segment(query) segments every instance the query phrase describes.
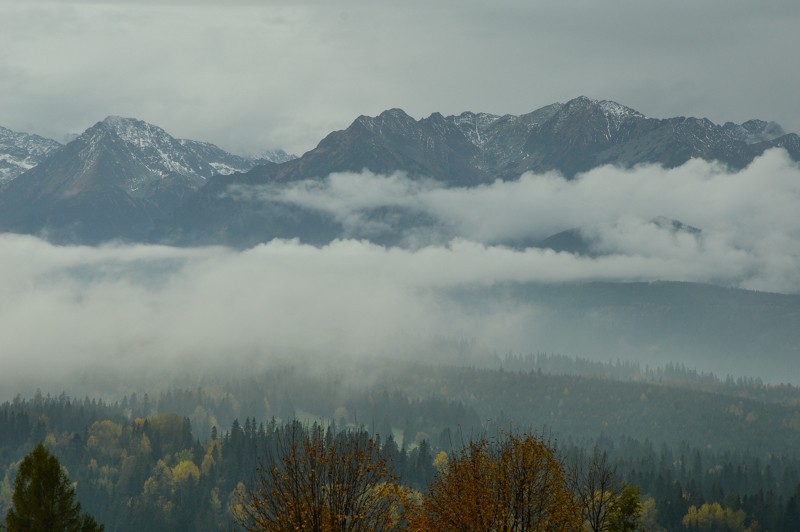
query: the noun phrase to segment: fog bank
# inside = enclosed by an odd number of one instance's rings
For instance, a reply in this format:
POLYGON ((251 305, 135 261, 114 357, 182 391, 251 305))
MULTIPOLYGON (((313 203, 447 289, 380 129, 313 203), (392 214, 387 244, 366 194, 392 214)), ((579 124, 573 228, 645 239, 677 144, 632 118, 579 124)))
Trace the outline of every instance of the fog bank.
MULTIPOLYGON (((671 171, 651 166, 622 170, 605 166, 569 182, 557 175, 524 175, 516 182, 500 182, 471 189, 447 189, 402 175, 336 174, 319 181, 239 191, 326 212, 354 231, 370 224, 369 210, 393 205, 432 217, 437 238, 422 246, 386 247, 350 237, 319 248, 293 240, 276 240, 242 251, 220 247, 180 248, 150 245, 56 246, 31 236, 0 234, 0 383, 4 390, 96 370, 132 372, 148 368, 174 372, 240 368, 246 372, 279 357, 300 353, 329 359, 375 355, 431 360, 461 341, 480 354, 558 349, 557 338, 547 337, 549 327, 537 302, 498 296, 466 304, 452 292, 521 286, 525 283, 566 283, 590 281, 689 281, 796 294, 800 280, 800 170, 779 150, 771 151, 740 172, 731 173, 714 164, 695 160, 671 171), (508 239, 536 239, 573 226, 591 239, 599 256, 582 256, 532 248, 513 248, 496 243, 508 239), (697 234, 652 221, 662 215, 701 229, 697 234)), ((581 356, 592 356, 591 352, 567 352, 581 356)), ((725 367, 705 367, 725 374, 725 367)))

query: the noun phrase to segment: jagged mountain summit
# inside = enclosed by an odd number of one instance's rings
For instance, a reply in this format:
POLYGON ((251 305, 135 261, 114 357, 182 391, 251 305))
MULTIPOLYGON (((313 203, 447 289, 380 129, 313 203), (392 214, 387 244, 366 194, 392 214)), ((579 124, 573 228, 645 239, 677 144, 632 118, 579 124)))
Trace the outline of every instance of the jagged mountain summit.
MULTIPOLYGON (((108 117, 0 189, 0 230, 46 235, 55 241, 93 243, 115 238, 156 241, 180 245, 211 244, 247 246, 279 237, 322 243, 344 236, 373 238, 349 232, 325 213, 236 192, 254 185, 278 186, 303 180, 320 180, 335 172, 405 173, 410 177, 437 181, 443 186, 467 187, 514 179, 526 172, 559 172, 568 179, 601 165, 633 166, 644 163, 675 167, 693 158, 716 160, 733 169, 741 169, 769 148, 784 147, 794 160, 800 160, 800 137, 771 122, 757 120, 719 125, 702 118, 651 118, 616 102, 579 97, 564 103, 556 103, 519 116, 467 112, 451 117, 437 113, 416 120, 400 109, 390 109, 374 117, 358 116, 348 128, 330 133, 313 149, 297 158, 280 151, 264 154, 258 165, 251 159, 234 156, 208 143, 176 139, 157 127, 135 119, 108 117)), ((400 209, 377 209, 380 225, 396 228, 399 235, 410 225, 430 223, 400 209)), ((397 244, 396 236, 386 235, 382 243, 397 244)))
POLYGON ((141 240, 146 238, 154 220, 167 215, 183 200, 203 185, 214 175, 223 175, 252 168, 254 161, 230 154, 212 144, 174 138, 158 127, 136 119, 109 116, 12 181, 0 194, 0 224, 5 230, 45 235, 56 241, 92 243, 115 238, 141 240))
POLYGON ((280 164, 297 158, 297 156, 289 153, 282 149, 270 149, 262 152, 258 155, 251 158, 258 164, 273 163, 280 164))
POLYGON ((172 175, 180 175, 196 185, 201 185, 214 174, 227 175, 236 172, 246 171, 254 166, 253 161, 227 152, 210 143, 174 138, 161 128, 137 119, 110 116, 88 130, 75 140, 88 139, 90 143, 94 142, 94 155, 100 152, 96 148, 97 139, 110 139, 114 142, 121 142, 120 147, 137 167, 136 176, 127 178, 124 185, 132 192, 141 186, 146 186, 148 181, 172 175))
POLYGON ((61 144, 53 140, 36 135, 16 132, 0 126, 0 187, 11 181, 26 171, 34 167, 53 152, 61 148, 61 144))
POLYGON ((775 123, 752 120, 740 125, 730 123, 720 126, 706 119, 680 117, 664 119, 649 118, 638 112, 615 102, 578 97, 564 104, 551 104, 525 115, 497 115, 467 112, 446 118, 437 112, 418 121, 399 109, 390 109, 375 117, 360 116, 347 129, 331 133, 313 150, 277 169, 269 166, 252 170, 251 175, 269 181, 279 181, 320 177, 336 171, 359 171, 366 168, 379 174, 399 170, 460 186, 491 182, 498 178, 514 179, 524 172, 558 171, 569 178, 602 164, 629 166, 642 163, 661 164, 668 167, 678 166, 693 157, 720 161, 734 168, 742 168, 769 147, 784 146, 797 160, 800 156, 797 134, 787 134, 775 123))
MULTIPOLYGON (((178 209, 170 221, 158 227, 157 239, 176 244, 224 243, 245 247, 277 237, 297 237, 312 242, 324 242, 344 234, 336 222, 317 213, 277 203, 264 204, 264 198, 233 197, 226 192, 236 187, 321 179, 334 172, 359 172, 365 169, 381 174, 402 171, 413 177, 434 179, 446 186, 472 186, 491 183, 497 179, 514 180, 525 172, 559 172, 568 178, 606 163, 626 167, 646 163, 677 167, 692 158, 718 160, 733 169, 741 169, 770 147, 784 147, 794 160, 800 160, 800 136, 786 133, 776 123, 753 120, 740 124, 717 125, 706 119, 680 117, 663 119, 651 118, 616 102, 579 97, 564 103, 554 103, 522 116, 467 112, 447 118, 438 113, 416 120, 400 109, 390 109, 374 117, 359 116, 347 129, 330 133, 316 147, 299 158, 282 163, 257 166, 248 173, 213 179, 178 209)), ((412 220, 400 213, 383 211, 375 214, 398 226, 425 221, 412 220)), ((386 243, 398 243, 390 238, 386 243)))
POLYGON ((733 138, 740 140, 749 144, 755 144, 761 142, 767 142, 786 135, 786 133, 780 125, 774 122, 768 122, 761 120, 753 119, 740 124, 736 124, 732 122, 727 122, 723 125, 723 129, 733 138))

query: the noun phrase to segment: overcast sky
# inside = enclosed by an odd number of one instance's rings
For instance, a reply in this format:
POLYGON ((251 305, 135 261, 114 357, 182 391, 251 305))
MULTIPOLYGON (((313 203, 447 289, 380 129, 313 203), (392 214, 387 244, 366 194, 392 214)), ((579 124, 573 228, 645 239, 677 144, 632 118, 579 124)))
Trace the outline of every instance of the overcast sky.
POLYGON ((798 50, 800 46, 800 1, 708 0, 704 1, 582 0, 560 1, 534 0, 477 2, 462 0, 384 2, 347 0, 338 2, 155 0, 126 1, 0 0, 0 126, 62 139, 64 134, 80 132, 110 114, 136 117, 157 124, 176 136, 210 141, 237 152, 251 152, 280 147, 299 154, 311 148, 328 132, 347 127, 356 116, 399 106, 418 119, 436 111, 451 115, 465 110, 519 114, 579 95, 614 100, 654 117, 685 115, 706 116, 716 122, 757 118, 779 121, 788 131, 800 131, 798 50))

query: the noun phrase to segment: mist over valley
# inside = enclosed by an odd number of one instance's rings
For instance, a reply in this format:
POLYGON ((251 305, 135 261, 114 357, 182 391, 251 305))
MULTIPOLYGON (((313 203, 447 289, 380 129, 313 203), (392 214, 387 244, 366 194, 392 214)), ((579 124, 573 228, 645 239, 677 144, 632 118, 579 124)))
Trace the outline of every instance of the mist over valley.
MULTIPOLYGON (((81 495, 97 517, 124 530, 139 528, 146 507, 151 528, 168 529, 190 521, 194 529, 229 527, 234 514, 213 501, 222 494, 237 505, 270 442, 295 423, 377 434, 404 484, 422 493, 436 477, 432 449, 448 457, 467 441, 524 427, 556 440, 565 465, 592 449, 613 461, 615 478, 637 484, 662 513, 648 516, 653 527, 680 523, 692 506, 714 498, 720 481, 741 498, 772 489, 771 503, 752 499, 737 510, 781 530, 791 517, 797 442, 800 362, 800 269, 800 171, 793 151, 770 146, 742 166, 696 156, 673 166, 648 162, 604 164, 570 176, 556 169, 461 183, 457 173, 438 173, 429 153, 413 151, 398 160, 378 149, 377 166, 356 171, 362 148, 330 156, 324 140, 316 150, 281 162, 243 163, 253 169, 222 174, 203 157, 224 161, 218 150, 172 139, 164 131, 135 120, 111 118, 69 144, 0 189, 9 231, 0 235, 0 331, 4 369, 0 377, 0 422, 8 435, 3 446, 19 453, 33 437, 79 448, 77 430, 87 430, 88 471, 78 455, 61 454, 80 476, 81 495), (178 472, 196 463, 204 464, 177 514, 171 509, 172 494, 154 500, 153 485, 174 486, 178 472), (160 444, 134 462, 107 449, 136 441, 137 430, 160 444), (735 482, 726 476, 732 455, 751 472, 735 482), (306 160, 323 167, 307 178, 306 160), (211 484, 212 504, 200 502, 211 484), (688 501, 681 485, 695 486, 688 501), (686 461, 710 466, 685 469, 686 461), (773 471, 788 480, 773 483, 773 471)), ((401 148, 420 124, 394 112, 382 118, 417 124, 391 140, 401 148)))
MULTIPOLYGON (((125 375, 157 367, 179 375, 183 367, 242 367, 298 351, 325 359, 374 356, 456 363, 490 363, 497 353, 550 352, 603 361, 619 358, 657 367, 676 362, 713 374, 756 377, 769 382, 798 383, 797 331, 800 242, 800 172, 791 152, 773 147, 738 169, 714 160, 692 159, 673 167, 650 163, 602 165, 569 177, 556 170, 463 184, 430 164, 443 149, 408 151, 404 143, 418 141, 428 124, 395 112, 372 119, 359 118, 348 131, 334 133, 301 158, 264 163, 248 173, 218 174, 211 165, 225 155, 190 141, 176 141, 161 129, 136 120, 111 118, 97 125, 0 190, 8 228, 38 228, 32 236, 8 233, 0 237, 3 258, 1 321, 7 365, 4 393, 7 399, 43 377, 62 379, 87 367, 120 368, 125 375), (337 156, 329 151, 330 138, 355 134, 383 138, 379 149, 346 145, 337 156), (334 171, 343 164, 354 168, 365 154, 390 173, 334 171), (436 353, 441 339, 471 348, 462 354, 436 353), (374 123, 404 127, 389 135, 374 123), (311 178, 305 161, 312 161, 320 175, 311 178), (184 191, 175 197, 175 184, 183 180, 184 191), (129 210, 115 206, 122 196, 129 210)), ((603 131, 609 120, 649 120, 619 104, 581 99, 534 112, 525 130, 534 143, 557 117, 603 131)), ((753 121, 760 137, 747 138, 730 125, 717 129, 742 149, 783 133, 779 126, 753 121)), ((486 138, 468 135, 452 117, 438 121, 454 131, 445 146, 463 143, 488 151, 486 138)), ((602 139, 603 151, 633 141, 602 139)), ((469 127, 488 128, 502 119, 494 117, 469 127)), ((586 153, 586 144, 576 144, 572 151, 586 153)))

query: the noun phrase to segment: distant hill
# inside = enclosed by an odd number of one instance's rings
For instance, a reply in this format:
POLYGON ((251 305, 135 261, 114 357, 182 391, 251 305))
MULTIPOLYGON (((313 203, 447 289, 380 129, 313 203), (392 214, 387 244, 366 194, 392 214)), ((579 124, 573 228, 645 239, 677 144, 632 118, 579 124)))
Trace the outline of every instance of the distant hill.
POLYGON ((704 284, 665 281, 620 283, 615 282, 563 283, 546 284, 532 283, 513 283, 482 288, 452 290, 450 294, 456 303, 473 308, 492 308, 501 302, 534 311, 527 339, 528 344, 538 350, 591 358, 595 360, 628 359, 655 366, 676 362, 701 371, 711 371, 723 377, 727 374, 756 376, 774 382, 799 382, 800 373, 800 296, 726 288, 704 284))
MULTIPOLYGON (((595 247, 592 237, 584 234, 580 229, 574 228, 559 232, 540 241, 530 243, 530 246, 556 251, 588 256, 599 256, 604 254, 595 247)), ((680 233, 692 235, 698 235, 702 233, 701 229, 686 225, 679 221, 663 217, 658 217, 648 222, 660 228, 668 230, 674 235, 680 233)))

